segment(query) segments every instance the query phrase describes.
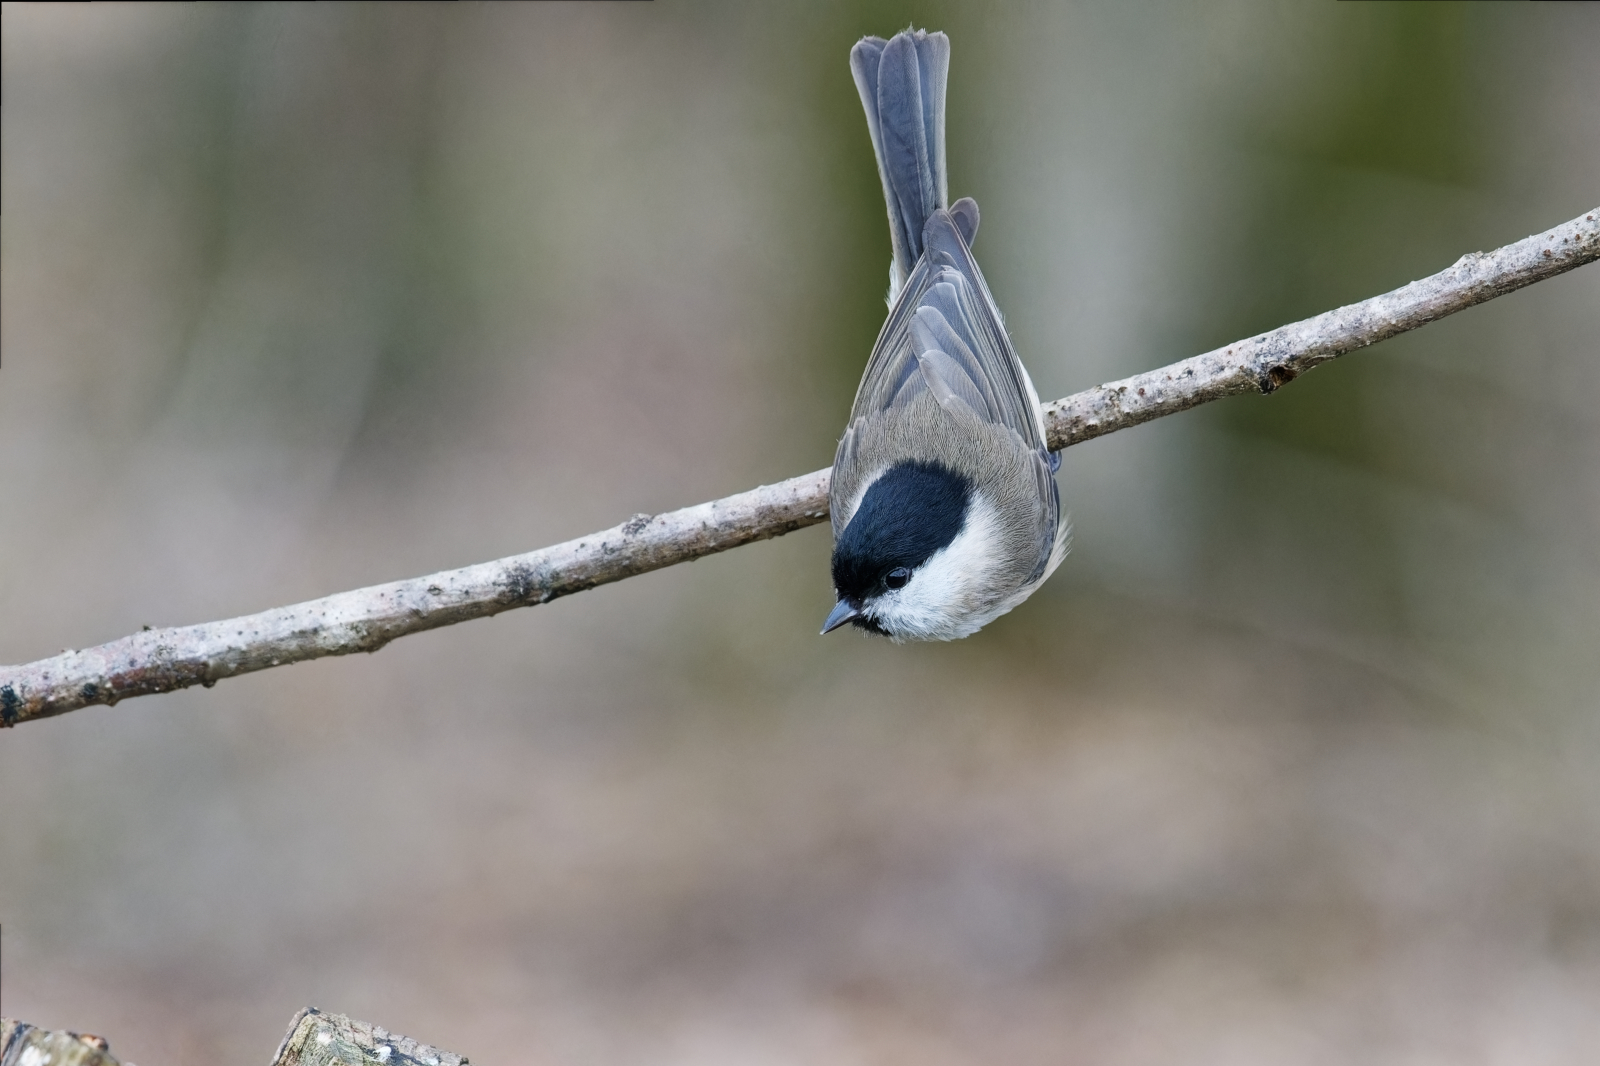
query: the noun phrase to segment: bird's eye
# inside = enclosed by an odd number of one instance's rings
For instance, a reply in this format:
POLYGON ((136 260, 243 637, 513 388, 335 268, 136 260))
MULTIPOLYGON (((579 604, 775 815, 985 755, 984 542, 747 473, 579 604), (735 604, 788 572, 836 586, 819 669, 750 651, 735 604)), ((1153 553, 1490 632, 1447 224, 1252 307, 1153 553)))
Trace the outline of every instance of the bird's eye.
POLYGON ((910 569, 903 567, 897 567, 889 572, 885 578, 885 583, 889 589, 900 589, 908 583, 912 574, 910 569))

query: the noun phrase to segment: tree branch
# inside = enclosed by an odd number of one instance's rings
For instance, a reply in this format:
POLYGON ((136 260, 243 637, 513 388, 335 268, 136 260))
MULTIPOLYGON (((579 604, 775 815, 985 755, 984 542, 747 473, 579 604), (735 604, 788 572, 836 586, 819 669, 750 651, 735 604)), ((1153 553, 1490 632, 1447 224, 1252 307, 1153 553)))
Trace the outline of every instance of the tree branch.
MULTIPOLYGON (((376 651, 397 637, 535 604, 819 523, 828 517, 828 469, 715 501, 656 516, 639 515, 612 529, 537 551, 423 577, 365 588, 225 621, 149 630, 102 645, 19 666, 0 667, 0 727, 138 696, 215 683, 227 677, 324 656, 376 651)), ((1600 258, 1600 207, 1577 219, 1489 253, 1468 254, 1448 269, 1390 292, 1149 372, 1106 384, 1044 405, 1048 444, 1059 449, 1230 395, 1274 391, 1320 363, 1600 258)))
POLYGON ((1051 448, 1068 446, 1230 395, 1272 392, 1322 363, 1600 258, 1600 207, 1569 222, 1491 252, 1466 254, 1448 269, 1379 296, 1279 328, 1155 370, 1110 383, 1043 405, 1051 448))

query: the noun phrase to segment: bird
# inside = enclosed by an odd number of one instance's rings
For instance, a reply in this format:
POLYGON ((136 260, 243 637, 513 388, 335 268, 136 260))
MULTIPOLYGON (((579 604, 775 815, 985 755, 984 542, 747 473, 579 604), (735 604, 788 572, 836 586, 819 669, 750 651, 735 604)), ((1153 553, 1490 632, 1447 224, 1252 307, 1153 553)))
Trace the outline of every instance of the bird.
POLYGON ((888 39, 865 37, 851 48, 851 69, 864 107, 888 210, 892 250, 887 317, 870 355, 833 463, 829 500, 834 544, 830 569, 836 601, 821 631, 826 634, 847 624, 898 642, 963 639, 1021 603, 1049 577, 1068 552, 1071 528, 1054 478, 1061 458, 1048 448, 1040 401, 971 250, 979 225, 979 207, 970 197, 948 204, 944 118, 950 47, 945 33, 908 29, 888 39))

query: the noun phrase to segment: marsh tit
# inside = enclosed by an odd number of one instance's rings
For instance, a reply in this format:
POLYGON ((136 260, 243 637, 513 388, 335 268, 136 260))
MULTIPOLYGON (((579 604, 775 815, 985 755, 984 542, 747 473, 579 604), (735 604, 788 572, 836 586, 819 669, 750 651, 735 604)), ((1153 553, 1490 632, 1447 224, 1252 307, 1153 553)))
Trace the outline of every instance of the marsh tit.
POLYGON ((851 67, 863 103, 888 207, 893 256, 890 268, 889 314, 868 361, 833 468, 830 499, 833 534, 832 574, 837 600, 822 632, 849 624, 902 641, 964 638, 1023 601, 1048 577, 1068 551, 1069 531, 1054 479, 1060 456, 1048 450, 1038 396, 1006 333, 1001 317, 971 251, 980 215, 970 197, 949 206, 945 162, 944 114, 950 43, 944 33, 907 30, 888 40, 866 37, 852 48, 851 67))

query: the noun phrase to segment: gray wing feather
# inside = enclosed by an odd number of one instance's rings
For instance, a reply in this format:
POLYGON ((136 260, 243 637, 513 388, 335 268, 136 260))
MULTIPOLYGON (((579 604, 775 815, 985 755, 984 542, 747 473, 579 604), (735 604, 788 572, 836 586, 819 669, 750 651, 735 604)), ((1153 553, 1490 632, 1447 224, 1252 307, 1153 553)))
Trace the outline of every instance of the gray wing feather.
POLYGON ((941 406, 949 410, 959 403, 986 421, 993 421, 984 398, 975 384, 950 357, 938 350, 918 351, 917 360, 921 376, 927 387, 941 406))
POLYGON ((939 210, 928 221, 925 234, 926 250, 887 319, 866 368, 851 416, 852 421, 902 407, 918 394, 931 388, 942 404, 947 396, 958 397, 983 419, 1011 428, 1028 448, 1045 452, 1037 396, 1008 338, 983 278, 948 211, 939 210))
POLYGON ((1039 482, 1040 498, 1050 500, 1045 520, 1039 528, 1039 559, 1036 567, 1028 579, 1029 583, 1039 580, 1064 555, 1070 532, 1070 524, 1062 522, 1058 487, 1054 477, 1054 467, 1048 457, 1054 453, 1035 452, 1033 465, 1035 474, 1039 482))
POLYGON ((969 249, 973 247, 979 224, 979 209, 974 199, 965 196, 950 207, 952 218, 965 243, 969 249))
MULTIPOLYGON (((971 406, 988 421, 1002 421, 1002 405, 994 393, 989 374, 985 372, 982 362, 961 334, 950 324, 950 320, 936 307, 925 304, 916 311, 911 323, 912 342, 921 359, 923 353, 938 352, 944 361, 950 364, 949 371, 960 374, 979 398, 971 406)), ((952 287, 947 281, 934 288, 948 290, 952 287)))

